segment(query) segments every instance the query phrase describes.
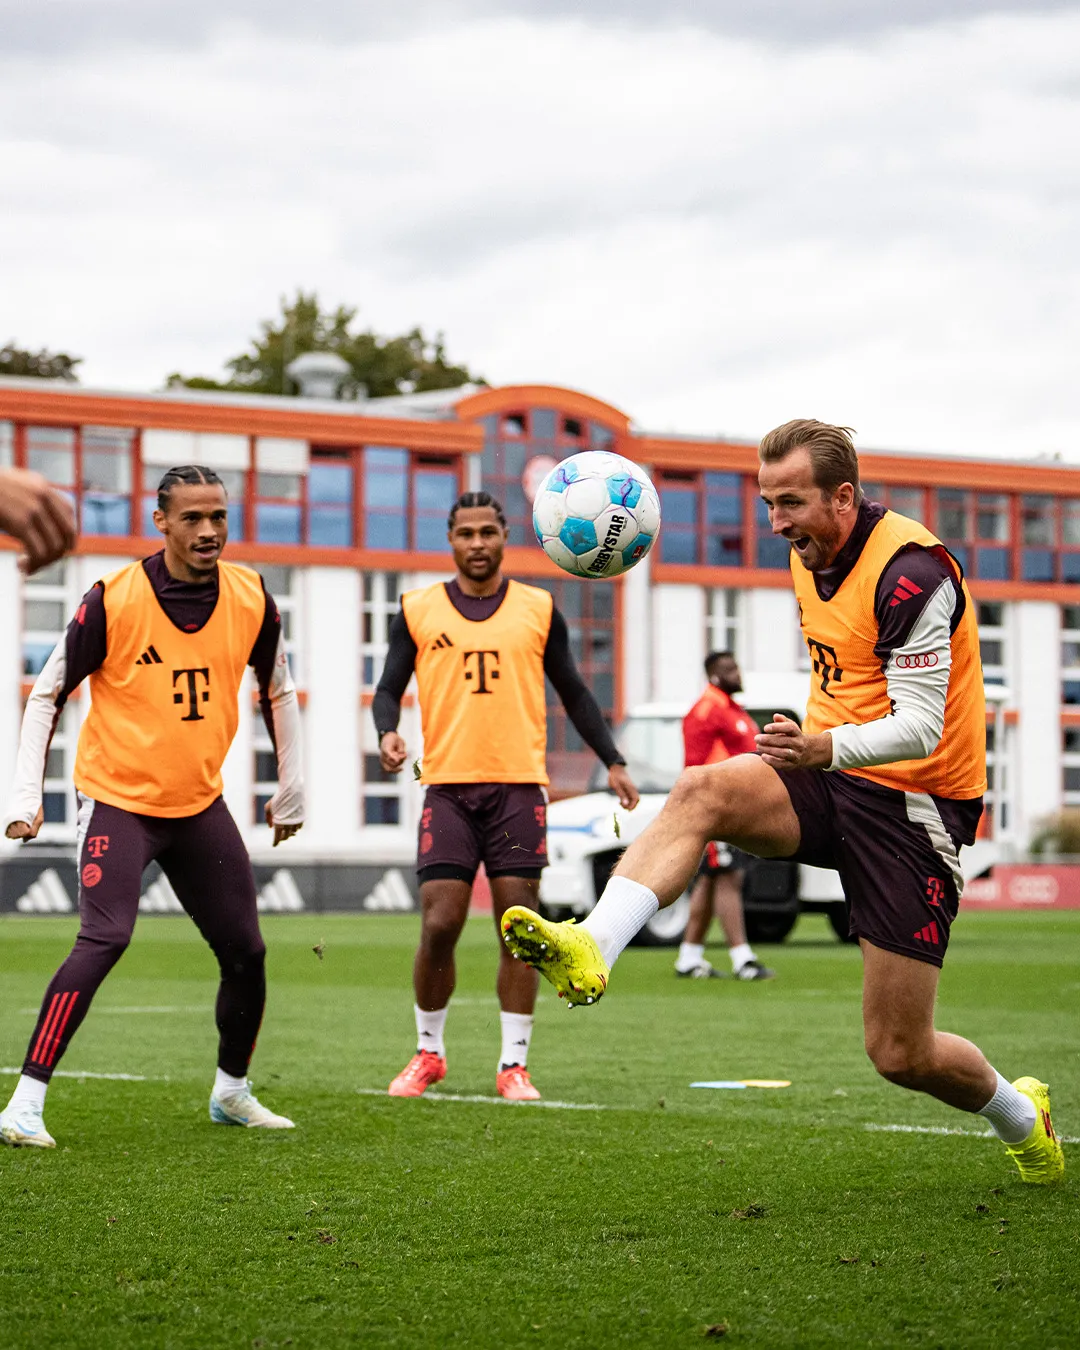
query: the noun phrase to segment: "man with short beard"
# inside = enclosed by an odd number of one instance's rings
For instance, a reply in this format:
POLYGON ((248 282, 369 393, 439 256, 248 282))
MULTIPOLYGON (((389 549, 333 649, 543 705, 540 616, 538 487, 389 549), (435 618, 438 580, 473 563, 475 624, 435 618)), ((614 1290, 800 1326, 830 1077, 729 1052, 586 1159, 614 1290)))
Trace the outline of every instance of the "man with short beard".
POLYGON ((1048 1086, 1031 1076, 1009 1083, 968 1040, 935 1030, 934 1009, 940 969, 963 886, 958 850, 974 841, 985 789, 985 709, 976 615, 959 563, 924 525, 864 500, 850 429, 800 419, 774 429, 759 444, 759 489, 774 533, 791 543, 791 571, 813 675, 805 726, 777 714, 756 739, 760 753, 685 771, 656 821, 629 847, 594 911, 577 930, 548 923, 525 910, 510 910, 504 918, 504 938, 514 952, 537 967, 575 1002, 593 1003, 606 989, 610 967, 637 929, 684 891, 707 840, 719 838, 760 857, 786 857, 839 872, 864 961, 863 1012, 866 1051, 886 1079, 987 1119, 1028 1183, 1049 1183, 1063 1176, 1063 1155, 1050 1121, 1048 1086))
MULTIPOLYGON (((505 578, 501 569, 507 533, 502 506, 484 491, 462 495, 449 512, 448 537, 457 571, 453 580, 406 593, 391 627, 387 660, 372 703, 383 771, 396 774, 405 764, 408 748, 397 730, 402 696, 415 670, 424 740, 420 777, 426 788, 417 849, 423 928, 414 966, 417 1052, 389 1086, 390 1096, 417 1096, 446 1076, 444 1028, 456 977, 454 951, 468 913, 473 880, 482 862, 490 882, 496 925, 509 906, 537 900, 541 870, 546 864, 546 731, 545 676, 551 681, 578 733, 608 768, 608 784, 625 810, 637 805, 638 795, 595 700, 578 673, 570 649, 567 626, 548 591, 505 578)), ((502 1046, 495 1079, 498 1095, 514 1101, 540 1098, 526 1068, 539 977, 500 946, 497 988, 501 1012, 502 1046)))

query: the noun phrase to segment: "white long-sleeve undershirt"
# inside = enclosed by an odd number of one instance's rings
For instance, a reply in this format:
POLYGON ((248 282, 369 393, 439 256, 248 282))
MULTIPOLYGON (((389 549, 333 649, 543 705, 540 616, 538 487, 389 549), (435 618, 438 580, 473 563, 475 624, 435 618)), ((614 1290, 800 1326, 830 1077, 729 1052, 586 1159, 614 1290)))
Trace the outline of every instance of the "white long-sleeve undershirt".
POLYGON ((944 730, 945 710, 951 667, 951 626, 958 595, 951 580, 944 580, 933 594, 912 629, 905 644, 893 650, 884 671, 893 711, 884 717, 861 725, 845 724, 830 730, 834 750, 830 770, 844 770, 927 758, 939 744, 944 730))
POLYGON ((268 692, 273 722, 279 785, 269 804, 274 825, 299 824, 303 822, 305 813, 305 789, 303 775, 299 703, 289 667, 284 640, 281 635, 268 692))

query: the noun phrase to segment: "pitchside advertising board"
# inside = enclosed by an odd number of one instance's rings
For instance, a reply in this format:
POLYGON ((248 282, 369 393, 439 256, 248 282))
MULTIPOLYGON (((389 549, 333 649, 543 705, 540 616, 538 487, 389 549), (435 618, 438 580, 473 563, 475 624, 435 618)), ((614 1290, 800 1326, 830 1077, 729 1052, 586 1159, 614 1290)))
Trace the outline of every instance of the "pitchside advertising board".
MULTIPOLYGON (((254 871, 260 913, 409 913, 419 908, 415 870, 408 864, 295 863, 285 866, 255 862, 254 871)), ((73 850, 27 846, 14 855, 0 859, 0 914, 73 914, 77 909, 77 880, 73 850)), ((183 913, 180 903, 158 865, 152 864, 144 874, 139 907, 140 914, 183 913)))

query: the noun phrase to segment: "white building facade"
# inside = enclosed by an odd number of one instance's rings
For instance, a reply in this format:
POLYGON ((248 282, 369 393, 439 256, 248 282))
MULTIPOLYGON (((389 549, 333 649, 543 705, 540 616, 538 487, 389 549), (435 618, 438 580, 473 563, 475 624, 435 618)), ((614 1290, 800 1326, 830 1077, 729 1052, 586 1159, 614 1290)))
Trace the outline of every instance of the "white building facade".
MULTIPOLYGON (((639 433, 618 410, 572 390, 537 387, 451 391, 357 404, 181 392, 143 396, 100 394, 43 381, 0 381, 0 461, 42 470, 73 498, 83 531, 78 553, 30 579, 20 576, 14 547, 0 548, 0 612, 14 638, 0 667, 0 782, 12 780, 22 707, 32 682, 86 592, 99 577, 156 548, 149 518, 157 479, 172 463, 205 463, 220 471, 230 490, 231 558, 260 569, 281 610, 302 707, 309 820, 289 849, 289 861, 410 869, 422 792, 409 769, 394 779, 381 773, 370 706, 402 591, 449 575, 445 512, 461 490, 483 486, 504 502, 510 525, 507 571, 551 590, 568 623, 578 664, 611 721, 644 701, 691 703, 703 686, 702 662, 708 650, 732 649, 746 672, 810 676, 782 545, 771 538, 756 497, 753 446, 639 433), (527 486, 539 465, 597 445, 614 449, 649 467, 661 496, 665 522, 653 554, 619 582, 577 582, 558 573, 531 539, 527 486)), ((1004 691, 1000 714, 988 727, 992 789, 1003 794, 1003 840, 1021 852, 1042 819, 1080 801, 1080 472, 1059 466, 866 453, 862 461, 867 494, 923 520, 961 557, 977 604, 986 680, 1004 691)), ((282 849, 272 856, 261 807, 274 790, 275 765, 249 677, 240 700, 240 728, 225 767, 225 795, 257 863, 281 866, 282 849)), ((90 694, 85 686, 69 701, 56 730, 46 772, 44 841, 70 851, 75 829, 73 755, 90 694)), ((555 794, 582 790, 593 764, 550 692, 549 758, 555 794)), ((418 711, 410 692, 401 719, 411 759, 422 757, 418 711)), ((17 857, 19 847, 4 840, 0 859, 17 857)))

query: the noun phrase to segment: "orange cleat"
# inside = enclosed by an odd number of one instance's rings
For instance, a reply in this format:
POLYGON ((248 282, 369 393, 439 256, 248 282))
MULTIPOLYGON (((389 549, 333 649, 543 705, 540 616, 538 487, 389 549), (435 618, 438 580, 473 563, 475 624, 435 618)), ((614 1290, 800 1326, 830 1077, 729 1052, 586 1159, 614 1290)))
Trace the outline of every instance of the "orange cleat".
POLYGON ((419 1050, 405 1067, 394 1079, 389 1086, 388 1095, 398 1097, 417 1097, 422 1095, 428 1087, 445 1079, 447 1069, 445 1057, 426 1050, 419 1050))
POLYGON ((528 1071, 523 1065, 515 1064, 500 1069, 497 1075, 497 1091, 500 1096, 510 1101, 536 1101, 541 1099, 541 1095, 531 1082, 528 1071))

